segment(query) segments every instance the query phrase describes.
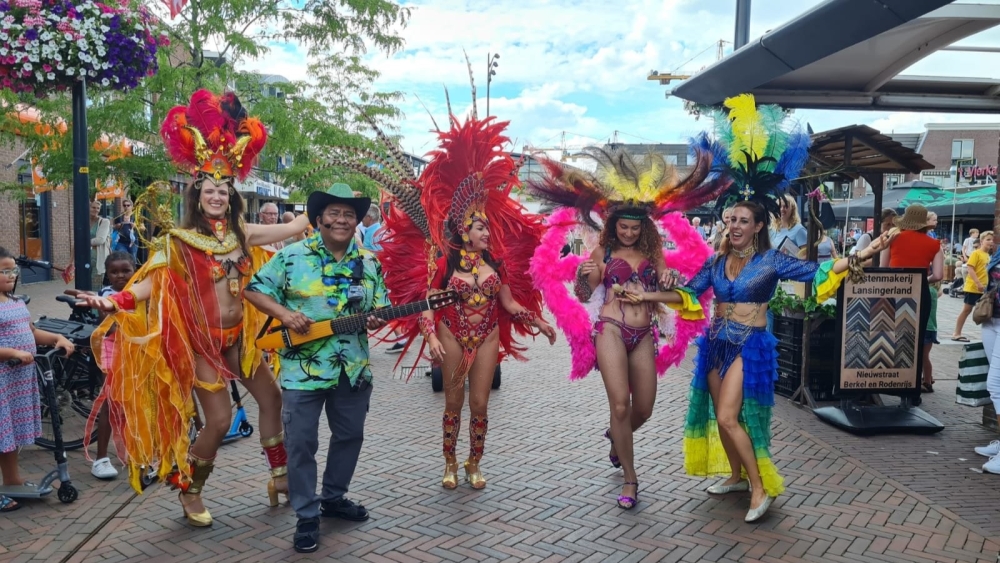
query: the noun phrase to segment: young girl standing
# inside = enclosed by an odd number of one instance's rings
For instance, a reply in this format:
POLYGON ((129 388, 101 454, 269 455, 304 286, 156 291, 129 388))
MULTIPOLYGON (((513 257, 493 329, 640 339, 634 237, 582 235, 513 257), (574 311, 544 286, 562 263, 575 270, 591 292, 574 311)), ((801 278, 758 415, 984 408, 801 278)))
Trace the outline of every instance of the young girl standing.
MULTIPOLYGON (((122 291, 135 273, 135 264, 132 254, 122 251, 115 251, 108 256, 105 262, 105 272, 110 285, 102 288, 99 294, 102 297, 109 297, 122 291)), ((91 472, 93 476, 102 479, 112 479, 117 477, 118 473, 111 461, 107 451, 111 436, 110 416, 108 403, 104 402, 100 409, 97 421, 98 430, 97 451, 97 458, 93 463, 91 472)), ((115 336, 114 332, 109 332, 103 343, 104 349, 105 369, 109 369, 110 360, 113 356, 115 348, 115 336)), ((102 320, 107 314, 102 312, 102 320)))
MULTIPOLYGON (((23 302, 11 295, 20 271, 12 255, 0 247, 0 469, 4 486, 33 485, 20 477, 18 463, 18 451, 20 447, 34 444, 35 439, 41 435, 40 398, 34 363, 36 345, 52 346, 64 350, 68 356, 74 352, 73 344, 62 336, 36 329, 32 323, 30 315, 23 302), (20 364, 12 366, 7 365, 10 360, 17 360, 20 364)), ((8 512, 20 508, 20 504, 7 496, 0 495, 0 512, 8 512)))

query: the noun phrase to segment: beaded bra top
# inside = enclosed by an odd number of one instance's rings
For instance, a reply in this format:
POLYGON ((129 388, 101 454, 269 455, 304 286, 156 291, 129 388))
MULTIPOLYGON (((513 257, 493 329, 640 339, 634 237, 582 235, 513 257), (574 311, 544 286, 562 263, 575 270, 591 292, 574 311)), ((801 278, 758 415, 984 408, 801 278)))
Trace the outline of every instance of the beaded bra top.
POLYGON ((769 303, 780 280, 811 281, 819 267, 818 263, 802 260, 785 255, 772 249, 761 254, 757 254, 750 258, 746 265, 733 281, 726 276, 725 267, 726 257, 719 258, 715 255, 709 257, 701 270, 688 285, 698 296, 712 286, 718 301, 732 303, 769 303))
POLYGON ((495 272, 477 284, 470 284, 457 276, 452 275, 448 282, 448 288, 455 290, 461 298, 461 302, 443 309, 443 321, 462 346, 468 350, 475 350, 499 324, 498 295, 502 287, 500 276, 495 272), (472 323, 469 318, 473 316, 481 316, 479 323, 472 323))

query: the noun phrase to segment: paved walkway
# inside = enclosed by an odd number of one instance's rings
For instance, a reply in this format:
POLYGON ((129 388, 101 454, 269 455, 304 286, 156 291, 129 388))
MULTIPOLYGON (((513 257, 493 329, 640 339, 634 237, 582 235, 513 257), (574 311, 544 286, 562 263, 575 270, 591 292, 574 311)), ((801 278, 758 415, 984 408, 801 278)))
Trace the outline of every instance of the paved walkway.
MULTIPOLYGON (((432 392, 427 378, 416 376, 408 383, 391 377, 394 358, 375 348, 376 384, 363 452, 350 496, 368 506, 373 518, 364 524, 323 521, 320 551, 300 557, 289 546, 295 518, 289 507, 268 508, 265 491, 266 471, 256 436, 222 447, 219 467, 206 487, 205 500, 217 521, 211 529, 192 529, 184 523, 175 495, 158 485, 136 496, 123 480, 101 483, 90 476, 81 452, 70 452, 71 470, 81 494, 76 504, 62 505, 54 498, 27 502, 23 510, 0 517, 0 561, 266 561, 289 560, 385 561, 870 561, 995 561, 1000 547, 1000 477, 977 472, 982 462, 971 449, 997 437, 977 424, 982 411, 954 404, 954 371, 960 346, 936 346, 938 392, 925 396, 924 408, 947 424, 945 431, 934 436, 855 437, 826 426, 807 411, 779 398, 774 421, 774 456, 789 488, 764 520, 754 525, 743 523, 749 496, 707 497, 704 482, 682 474, 681 440, 691 362, 662 379, 654 417, 636 436, 641 486, 639 507, 626 513, 613 505, 623 477, 607 463, 607 443, 601 436, 607 421, 607 404, 599 376, 567 383, 568 349, 536 343, 528 350, 532 362, 505 364, 503 386, 491 396, 491 425, 482 466, 490 485, 483 491, 442 489, 439 428, 444 396, 432 392)), ((22 464, 28 475, 39 476, 52 467, 51 453, 32 448, 22 451, 22 464)), ((35 315, 43 314, 46 288, 36 287, 35 315)), ((949 300, 943 298, 941 326, 949 328, 949 300)))

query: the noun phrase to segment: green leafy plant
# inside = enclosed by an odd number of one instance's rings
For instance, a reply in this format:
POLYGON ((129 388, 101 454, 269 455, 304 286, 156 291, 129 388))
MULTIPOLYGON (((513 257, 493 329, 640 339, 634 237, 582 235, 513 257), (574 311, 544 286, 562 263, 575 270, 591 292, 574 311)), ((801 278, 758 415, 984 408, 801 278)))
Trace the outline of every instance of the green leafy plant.
POLYGON ((778 287, 773 298, 769 302, 770 309, 776 314, 792 315, 797 314, 813 319, 820 318, 834 318, 836 315, 836 306, 832 304, 822 304, 818 303, 814 295, 810 295, 807 299, 803 299, 793 294, 786 293, 781 287, 778 287))

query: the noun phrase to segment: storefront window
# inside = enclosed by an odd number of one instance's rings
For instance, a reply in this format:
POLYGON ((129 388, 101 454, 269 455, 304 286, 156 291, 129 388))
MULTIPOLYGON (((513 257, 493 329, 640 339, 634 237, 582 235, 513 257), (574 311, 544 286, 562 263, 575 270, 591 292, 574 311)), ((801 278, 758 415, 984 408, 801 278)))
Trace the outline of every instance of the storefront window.
POLYGON ((40 210, 31 183, 31 175, 19 174, 19 183, 24 184, 25 196, 19 205, 19 226, 20 242, 19 253, 31 259, 44 260, 43 251, 40 210))

